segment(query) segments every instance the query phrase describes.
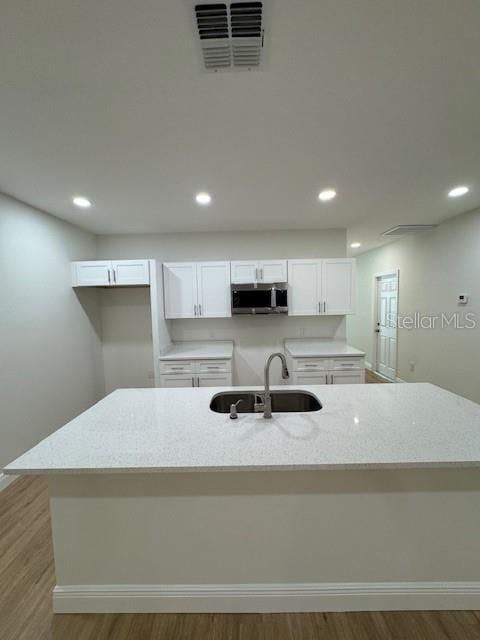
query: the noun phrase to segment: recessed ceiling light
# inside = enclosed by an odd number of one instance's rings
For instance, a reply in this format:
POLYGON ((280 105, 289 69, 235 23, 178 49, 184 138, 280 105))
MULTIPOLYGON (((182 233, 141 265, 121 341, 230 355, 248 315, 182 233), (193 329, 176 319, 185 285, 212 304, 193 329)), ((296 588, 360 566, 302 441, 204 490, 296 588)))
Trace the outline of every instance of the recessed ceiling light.
POLYGON ((449 191, 448 194, 449 197, 454 198, 462 196, 469 192, 469 188, 465 186, 457 186, 449 191))
POLYGON ((91 201, 84 197, 78 196, 73 198, 73 202, 77 207, 84 208, 88 208, 92 205, 91 201))
POLYGON ((361 243, 359 242, 354 242, 350 244, 350 247, 353 249, 359 248, 361 245, 361 243))
POLYGON ((197 203, 204 206, 210 204, 212 199, 209 193, 205 192, 200 192, 196 194, 195 199, 197 203))
POLYGON ((335 190, 331 189, 325 189, 320 192, 318 196, 319 200, 323 202, 329 201, 335 198, 337 194, 335 190))

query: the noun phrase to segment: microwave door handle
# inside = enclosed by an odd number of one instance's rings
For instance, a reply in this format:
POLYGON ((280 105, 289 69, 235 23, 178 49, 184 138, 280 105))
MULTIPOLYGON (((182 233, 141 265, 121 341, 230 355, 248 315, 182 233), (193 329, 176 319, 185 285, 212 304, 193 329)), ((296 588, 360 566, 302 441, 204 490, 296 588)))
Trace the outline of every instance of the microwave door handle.
POLYGON ((276 294, 276 290, 274 286, 273 286, 271 290, 271 307, 274 308, 277 306, 276 294))

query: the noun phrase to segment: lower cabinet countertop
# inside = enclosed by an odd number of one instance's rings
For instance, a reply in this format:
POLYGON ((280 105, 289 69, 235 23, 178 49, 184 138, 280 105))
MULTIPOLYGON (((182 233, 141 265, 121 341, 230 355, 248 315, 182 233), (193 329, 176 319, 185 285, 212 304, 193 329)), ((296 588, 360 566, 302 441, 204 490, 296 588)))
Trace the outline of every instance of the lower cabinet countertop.
POLYGON ((177 360, 186 360, 199 359, 203 360, 212 359, 232 359, 234 345, 233 341, 194 341, 190 342, 180 342, 172 343, 165 353, 158 357, 160 361, 177 360))
POLYGON ((324 339, 287 339, 285 342, 285 348, 291 356, 295 358, 316 357, 331 357, 352 356, 365 357, 365 352, 349 345, 344 341, 324 339))

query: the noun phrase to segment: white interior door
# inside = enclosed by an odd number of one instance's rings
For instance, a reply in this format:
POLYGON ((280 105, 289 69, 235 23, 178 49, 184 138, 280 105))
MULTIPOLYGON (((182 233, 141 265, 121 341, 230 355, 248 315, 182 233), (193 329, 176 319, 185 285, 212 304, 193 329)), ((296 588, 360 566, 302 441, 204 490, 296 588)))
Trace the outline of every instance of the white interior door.
POLYGON ((258 261, 233 261, 231 264, 231 282, 237 284, 247 284, 257 281, 258 267, 258 261))
POLYGON ((343 315, 355 313, 355 259, 342 258, 340 259, 324 259, 322 262, 322 279, 323 313, 329 315, 343 315))
POLYGON ((376 277, 376 324, 375 328, 376 342, 376 371, 389 379, 396 379, 397 357, 397 329, 398 297, 398 275, 393 273, 376 277))
POLYGON ((261 281, 265 283, 278 283, 287 281, 287 260, 269 260, 259 262, 260 276, 261 281))
POLYGON ((320 314, 321 286, 321 261, 317 259, 309 260, 288 260, 288 279, 289 289, 288 293, 289 299, 289 315, 310 316, 320 314))
POLYGON ((178 318, 192 318, 197 317, 196 313, 197 309, 197 286, 196 263, 166 263, 164 266, 164 285, 165 307, 165 316, 167 319, 178 318))
POLYGON ((230 262, 205 262, 197 264, 198 304, 199 302, 198 313, 199 317, 231 317, 230 279, 230 262))

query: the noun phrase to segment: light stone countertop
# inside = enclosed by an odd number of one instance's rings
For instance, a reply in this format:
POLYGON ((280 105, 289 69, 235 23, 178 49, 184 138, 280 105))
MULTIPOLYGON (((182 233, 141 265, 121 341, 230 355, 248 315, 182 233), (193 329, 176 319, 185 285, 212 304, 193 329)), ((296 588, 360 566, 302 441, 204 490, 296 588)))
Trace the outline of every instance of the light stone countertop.
POLYGON ((159 360, 163 361, 174 360, 181 360, 200 359, 204 360, 211 359, 232 359, 234 344, 232 341, 209 341, 187 342, 172 343, 166 352, 159 356, 159 360))
POLYGON ((227 414, 216 414, 209 409, 210 398, 222 389, 209 388, 127 389, 114 392, 10 464, 4 471, 11 474, 104 473, 137 472, 248 470, 278 470, 443 467, 467 467, 480 465, 480 405, 430 384, 370 384, 296 387, 314 393, 323 405, 323 409, 313 413, 274 414, 273 420, 265 420, 261 414, 240 414, 238 420, 232 422, 227 414))
POLYGON ((285 349, 289 352, 292 357, 328 357, 351 356, 365 356, 365 352, 351 346, 344 341, 338 341, 326 339, 287 339, 285 342, 285 349))

